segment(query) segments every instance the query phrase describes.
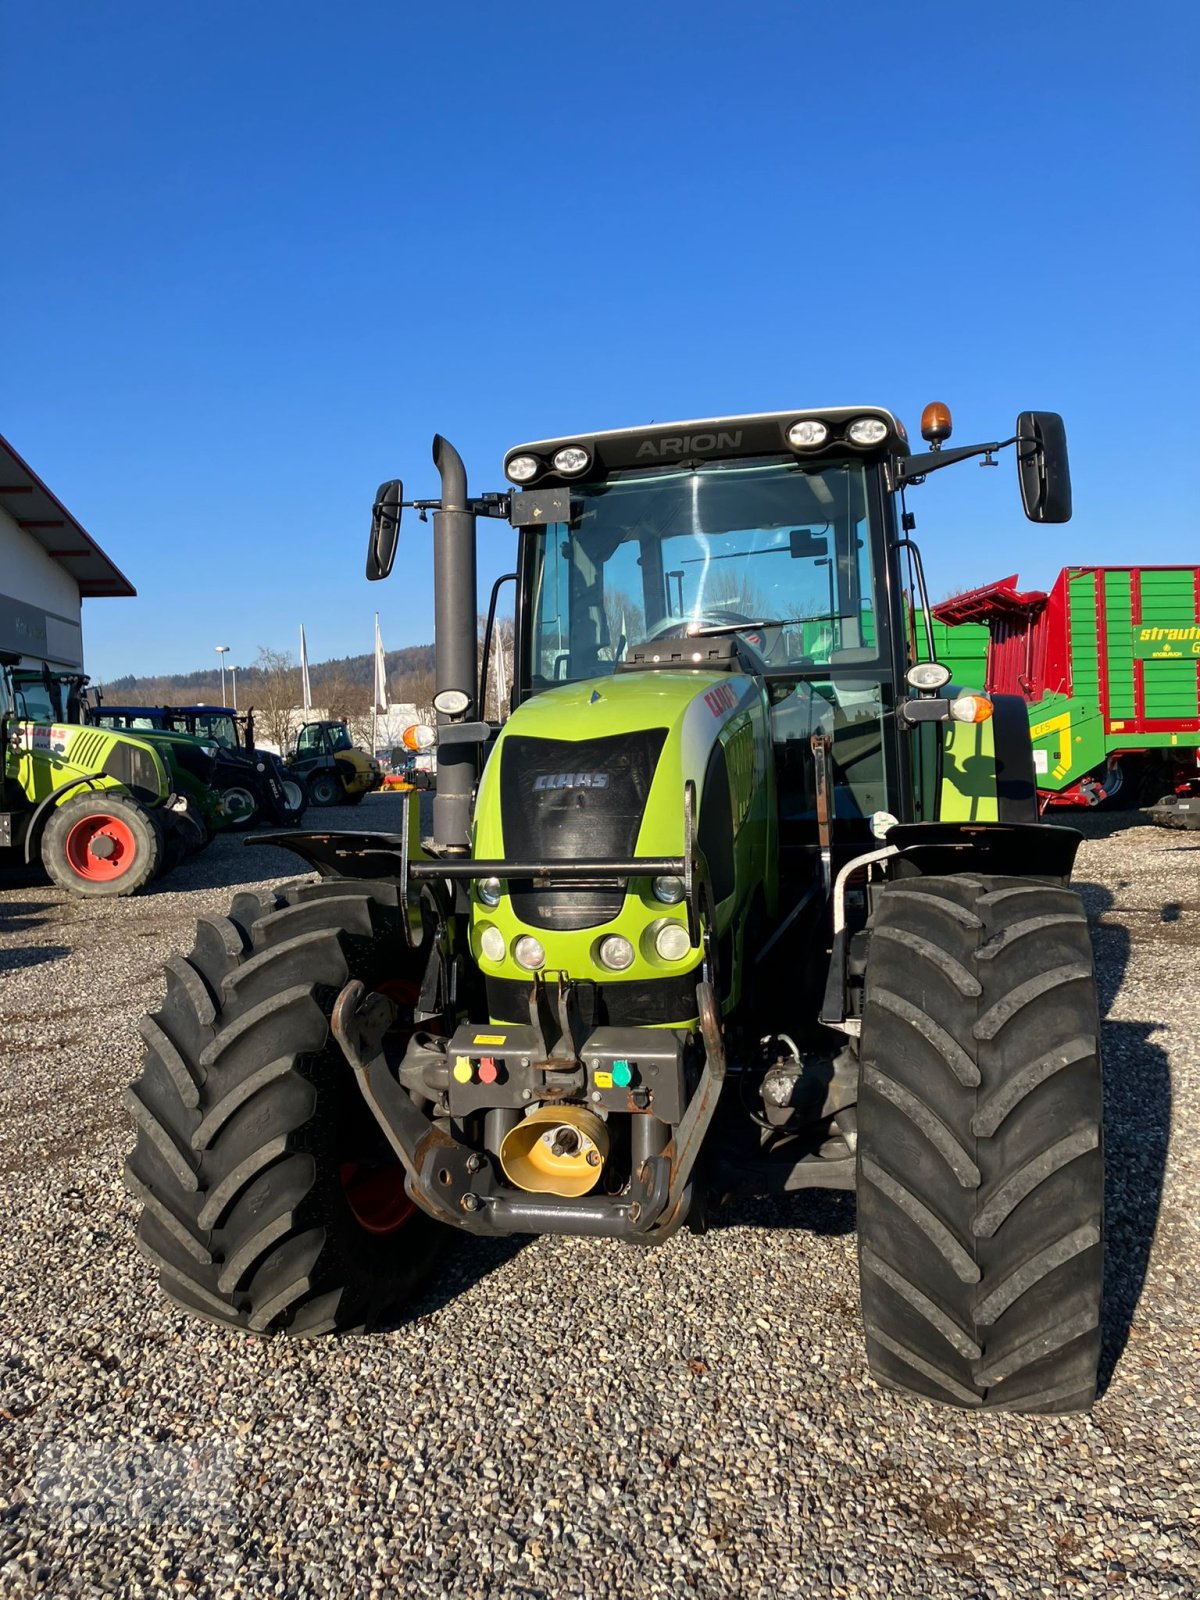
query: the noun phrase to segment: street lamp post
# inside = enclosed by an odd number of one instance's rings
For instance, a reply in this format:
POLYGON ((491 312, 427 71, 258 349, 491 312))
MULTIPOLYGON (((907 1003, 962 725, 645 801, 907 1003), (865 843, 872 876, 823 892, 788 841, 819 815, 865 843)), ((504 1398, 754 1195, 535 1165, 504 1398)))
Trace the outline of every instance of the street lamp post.
POLYGON ((215 649, 219 656, 221 668, 221 682, 222 706, 226 706, 225 669, 225 663, 224 659, 225 655, 229 653, 230 647, 226 646, 216 646, 215 649))
POLYGON ((235 665, 231 665, 230 669, 232 688, 232 709, 236 712, 238 708, 236 674, 238 669, 235 665))

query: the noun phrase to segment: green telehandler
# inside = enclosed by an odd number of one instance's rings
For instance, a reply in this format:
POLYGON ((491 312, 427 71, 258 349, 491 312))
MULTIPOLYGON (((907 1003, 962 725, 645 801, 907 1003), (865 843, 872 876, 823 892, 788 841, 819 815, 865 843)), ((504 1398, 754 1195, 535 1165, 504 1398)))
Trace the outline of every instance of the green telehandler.
POLYGON ((937 470, 1014 445, 1025 512, 1045 524, 1071 515, 1065 430, 1055 413, 1022 413, 1011 439, 948 449, 949 411, 935 404, 921 418, 928 449, 915 455, 897 418, 876 407, 788 411, 562 436, 507 452, 508 491, 471 497, 458 452, 436 437, 439 499, 405 502, 399 481, 383 484, 374 507, 367 576, 388 575, 404 505, 435 511, 437 780, 428 839, 410 794, 397 832, 279 835, 317 875, 273 894, 238 894, 227 916, 202 920, 192 955, 168 969, 165 1004, 143 1025, 150 1049, 127 1102, 138 1128, 126 1180, 143 1207, 137 1237, 169 1297, 198 1314, 241 1329, 303 1336, 394 1320, 441 1261, 449 1233, 591 1235, 649 1247, 705 1222, 726 1195, 856 1190, 862 1311, 869 1366, 880 1382, 948 1405, 1052 1413, 1090 1406, 1098 1372, 1102 1262, 1101 1077, 1093 958, 1081 900, 1068 886, 1079 834, 1039 824, 1028 723, 1020 698, 957 690, 936 657, 907 493, 937 470), (515 683, 503 725, 482 722, 490 632, 476 664, 476 521, 482 516, 516 528, 515 683), (918 652, 908 622, 911 593, 925 638, 918 652))

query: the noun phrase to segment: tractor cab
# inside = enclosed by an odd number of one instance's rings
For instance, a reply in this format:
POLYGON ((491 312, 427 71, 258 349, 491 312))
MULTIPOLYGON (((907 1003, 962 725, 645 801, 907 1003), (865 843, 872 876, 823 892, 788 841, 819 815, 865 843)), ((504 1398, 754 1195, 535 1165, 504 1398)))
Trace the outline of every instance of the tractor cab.
POLYGON ((176 730, 209 740, 225 752, 237 752, 251 748, 243 732, 247 725, 247 719, 223 707, 193 706, 164 708, 170 724, 176 730))
POLYGON ((306 723, 298 732, 294 755, 299 759, 314 757, 332 757, 339 753, 354 749, 353 741, 346 723, 342 721, 324 720, 306 723))
MULTIPOLYGON (((724 674, 713 706, 727 698, 737 677, 751 677, 761 686, 764 733, 769 735, 782 849, 789 854, 817 844, 813 736, 828 740, 831 807, 847 847, 869 842, 873 817, 908 810, 900 796, 906 777, 884 732, 908 663, 889 626, 889 600, 897 577, 888 551, 895 527, 879 461, 847 448, 814 460, 781 448, 777 429, 759 428, 762 455, 743 456, 750 427, 744 426, 685 436, 682 448, 723 447, 726 453, 678 460, 646 452, 673 442, 633 436, 596 445, 607 470, 594 480, 587 469, 564 492, 560 520, 522 528, 517 701, 574 682, 664 670, 724 674)), ((885 443, 899 444, 895 423, 881 414, 876 421, 885 443)))
POLYGON ((89 679, 83 673, 55 672, 44 666, 40 668, 13 667, 8 674, 15 715, 20 720, 41 724, 76 723, 84 720, 81 712, 89 679))

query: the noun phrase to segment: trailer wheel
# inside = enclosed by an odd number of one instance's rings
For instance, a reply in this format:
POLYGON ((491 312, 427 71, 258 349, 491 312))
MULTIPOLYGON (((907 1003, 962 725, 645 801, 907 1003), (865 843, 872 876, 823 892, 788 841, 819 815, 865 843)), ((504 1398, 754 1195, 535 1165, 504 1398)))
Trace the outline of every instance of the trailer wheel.
POLYGON ((342 783, 336 773, 326 772, 315 773, 309 780, 308 785, 309 800, 312 805, 319 808, 330 807, 344 803, 345 795, 342 783))
POLYGON ((191 1313, 248 1331, 300 1336, 379 1325, 400 1316, 446 1247, 448 1230, 414 1209, 403 1189, 403 1170, 386 1144, 328 1027, 335 996, 351 977, 392 993, 415 959, 402 940, 395 886, 331 881, 290 887, 277 896, 238 895, 229 916, 201 919, 191 955, 168 961, 166 1002, 140 1028, 148 1046, 141 1077, 124 1096, 138 1133, 126 1166, 126 1187, 143 1205, 136 1238, 168 1296, 191 1313))
POLYGON ((236 783, 224 789, 222 795, 227 817, 226 828, 230 831, 244 831, 252 828, 259 815, 259 799, 249 787, 236 783))
POLYGON ((76 796, 57 808, 43 830, 40 856, 47 872, 56 884, 84 897, 113 897, 133 895, 146 887, 158 873, 165 856, 164 838, 156 817, 128 795, 103 791, 76 796))
POLYGON ((868 1357, 874 1377, 889 1386, 951 1405, 1039 1413, 1086 1410, 1094 1398, 1100 1349, 1103 1254, 1103 1183, 1099 1025, 1092 951, 1081 901, 1072 890, 1030 879, 967 876, 902 879, 885 887, 877 903, 867 958, 858 1114, 858 1200, 860 1281, 868 1357))

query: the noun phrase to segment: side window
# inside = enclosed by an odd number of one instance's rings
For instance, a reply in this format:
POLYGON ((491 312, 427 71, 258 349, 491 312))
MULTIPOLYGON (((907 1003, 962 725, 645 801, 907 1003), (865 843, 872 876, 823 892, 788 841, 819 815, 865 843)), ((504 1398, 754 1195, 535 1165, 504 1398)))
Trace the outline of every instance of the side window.
POLYGON ((16 684, 16 706, 18 718, 39 723, 53 723, 58 717, 58 712, 41 681, 27 681, 16 684))
POLYGON ((831 758, 836 818, 842 819, 869 819, 875 811, 888 809, 883 736, 884 703, 882 687, 875 681, 840 678, 830 681, 800 681, 775 699, 771 712, 772 736, 776 746, 780 812, 788 821, 815 818, 814 771, 810 740, 818 732, 832 738, 831 758))

